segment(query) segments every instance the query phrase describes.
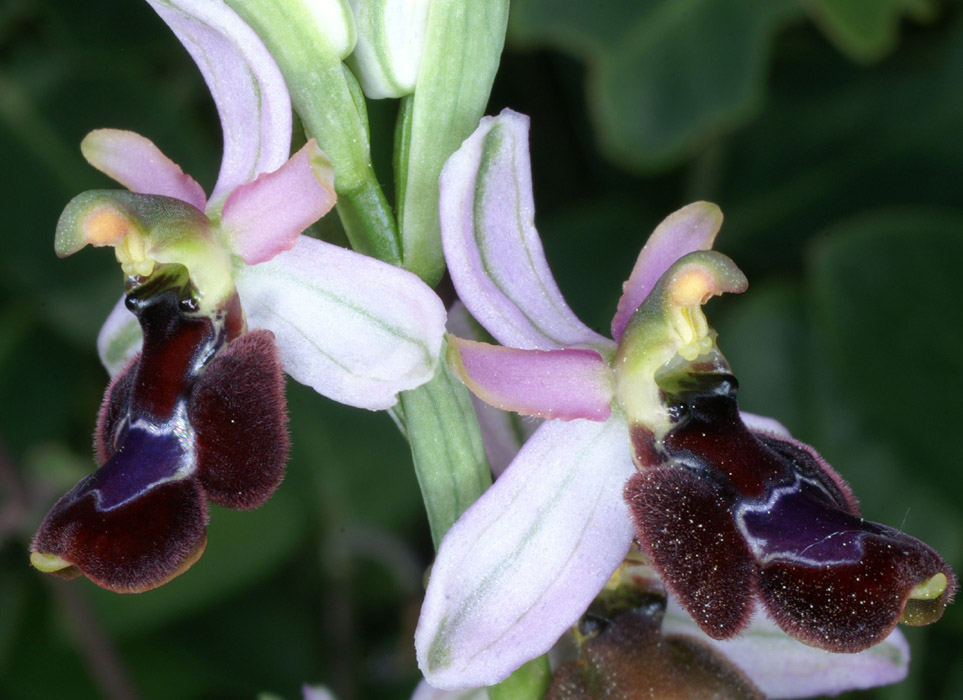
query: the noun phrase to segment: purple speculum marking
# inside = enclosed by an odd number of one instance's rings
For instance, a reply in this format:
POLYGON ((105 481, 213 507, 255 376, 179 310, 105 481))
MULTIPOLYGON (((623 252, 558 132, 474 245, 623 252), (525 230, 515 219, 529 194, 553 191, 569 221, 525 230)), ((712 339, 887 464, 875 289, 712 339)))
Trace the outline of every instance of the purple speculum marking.
MULTIPOLYGON (((175 417, 167 426, 156 426, 140 420, 127 430, 120 449, 98 470, 79 483, 71 493, 71 497, 78 498, 92 491, 96 492, 98 511, 109 511, 145 493, 157 485, 188 476, 194 472, 195 468, 189 435, 182 436, 186 431, 193 432, 184 418, 175 417)), ((177 413, 184 414, 183 408, 177 413)))
POLYGON ((260 329, 246 334, 243 312, 236 292, 214 310, 202 311, 187 269, 178 264, 158 265, 148 278, 128 278, 127 306, 137 317, 144 335, 142 353, 114 378, 105 395, 95 433, 95 452, 101 468, 85 477, 50 509, 31 543, 31 562, 42 571, 68 579, 82 573, 102 587, 119 592, 139 592, 160 586, 189 568, 205 551, 208 502, 234 509, 253 509, 266 501, 282 481, 288 450, 283 373, 273 334, 260 329))
POLYGON ((769 498, 763 502, 746 501, 736 506, 733 512, 737 525, 758 562, 764 564, 780 559, 816 566, 851 563, 860 559, 863 553, 861 544, 862 520, 839 510, 839 505, 834 505, 820 486, 796 474, 793 483, 773 488, 769 498))
POLYGON ((194 303, 186 270, 174 268, 169 273, 156 275, 155 279, 128 297, 128 305, 140 320, 145 336, 144 351, 133 372, 127 410, 106 438, 117 449, 102 467, 79 483, 68 496, 75 499, 94 491, 98 511, 108 511, 124 504, 161 484, 188 477, 196 471, 194 452, 194 431, 187 417, 187 397, 198 374, 225 340, 223 329, 205 318, 194 318, 183 312, 194 303))

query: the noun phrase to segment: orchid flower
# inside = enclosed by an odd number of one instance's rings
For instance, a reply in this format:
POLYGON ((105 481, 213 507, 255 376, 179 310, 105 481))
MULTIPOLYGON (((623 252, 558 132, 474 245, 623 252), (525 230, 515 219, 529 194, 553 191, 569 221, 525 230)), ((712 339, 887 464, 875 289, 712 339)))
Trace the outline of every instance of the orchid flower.
MULTIPOLYGON (((897 628, 881 643, 855 654, 836 654, 802 643, 779 629, 758 605, 748 627, 735 639, 717 640, 708 636, 665 589, 658 576, 634 545, 579 621, 554 645, 549 654, 555 668, 547 700, 613 695, 630 688, 661 688, 686 697, 716 696, 726 688, 730 694, 722 697, 750 697, 799 698, 828 695, 898 682, 907 676, 910 650, 902 632, 897 628), (615 687, 600 688, 596 679, 614 679, 615 687)), ((503 412, 474 397, 493 473, 500 475, 528 437, 542 420, 503 412)), ((482 340, 482 334, 462 303, 458 302, 449 310, 448 331, 466 340, 482 340)), ((789 438, 788 430, 775 420, 748 415, 756 427, 789 438)), ((469 691, 435 690, 431 697, 456 698, 469 691)), ((424 680, 411 700, 429 692, 430 686, 424 680)))
POLYGON ((716 205, 699 202, 672 214, 655 230, 639 256, 613 318, 611 340, 591 330, 573 315, 550 274, 535 227, 525 117, 508 111, 484 121, 446 165, 441 180, 442 237, 452 279, 466 308, 502 346, 450 338, 448 360, 475 394, 499 408, 547 418, 494 485, 453 525, 438 549, 415 638, 419 664, 429 683, 445 689, 495 684, 527 660, 545 652, 578 620, 637 541, 669 591, 709 638, 728 639, 745 630, 758 603, 786 633, 831 651, 857 651, 882 641, 899 621, 922 625, 937 619, 957 588, 953 573, 933 549, 899 531, 863 520, 848 487, 811 448, 773 431, 773 421, 738 413, 734 379, 700 308, 713 294, 744 291, 747 281, 730 259, 709 249, 723 219, 716 205))
POLYGON ((69 578, 82 573, 102 587, 123 592, 142 591, 162 584, 187 569, 204 551, 208 501, 231 508, 253 508, 264 502, 281 482, 288 446, 282 370, 326 396, 346 404, 376 410, 393 406, 398 392, 418 386, 433 375, 443 338, 445 315, 440 299, 412 273, 301 234, 335 204, 331 165, 312 139, 290 158, 291 102, 278 68, 254 32, 224 4, 185 0, 151 3, 196 60, 217 103, 224 133, 224 158, 211 197, 145 137, 119 130, 97 130, 84 139, 82 151, 90 163, 128 188, 129 192, 99 190, 82 193, 68 204, 57 226, 57 254, 67 256, 87 245, 112 246, 126 278, 126 296, 109 316, 97 344, 113 379, 102 406, 94 441, 99 469, 82 480, 52 508, 33 539, 31 561, 40 570, 69 578))

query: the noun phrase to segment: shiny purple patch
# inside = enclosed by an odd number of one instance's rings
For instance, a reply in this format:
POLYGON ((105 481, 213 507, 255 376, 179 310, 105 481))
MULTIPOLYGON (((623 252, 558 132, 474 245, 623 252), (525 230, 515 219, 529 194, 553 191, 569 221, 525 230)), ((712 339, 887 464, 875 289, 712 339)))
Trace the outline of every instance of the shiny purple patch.
POLYGON ((749 431, 742 421, 737 407, 735 378, 720 372, 695 374, 662 393, 675 423, 662 439, 646 446, 643 456, 653 465, 632 477, 624 489, 642 549, 681 604, 709 636, 720 640, 738 634, 747 624, 755 599, 761 599, 771 617, 787 632, 812 645, 836 652, 855 652, 882 641, 899 621, 924 625, 938 619, 956 591, 956 577, 939 555, 927 545, 897 530, 863 519, 849 487, 810 446, 774 435, 749 431), (947 578, 945 590, 926 600, 910 599, 914 588, 941 574, 947 578))

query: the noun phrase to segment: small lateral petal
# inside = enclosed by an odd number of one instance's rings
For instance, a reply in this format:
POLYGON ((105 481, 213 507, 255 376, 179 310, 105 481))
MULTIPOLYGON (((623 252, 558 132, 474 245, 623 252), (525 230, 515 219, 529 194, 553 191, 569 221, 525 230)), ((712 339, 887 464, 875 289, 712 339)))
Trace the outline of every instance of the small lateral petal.
POLYGON ((837 654, 807 645, 789 636, 758 608, 748 628, 739 636, 728 640, 716 640, 707 636, 670 596, 663 624, 664 633, 690 636, 709 644, 742 670, 768 697, 789 699, 828 695, 886 685, 903 680, 907 674, 911 650, 900 630, 895 630, 881 643, 855 654, 837 654))
POLYGON ((281 72, 259 37, 226 3, 206 0, 147 0, 152 7, 169 26, 193 58, 211 91, 220 117, 224 140, 224 154, 218 179, 210 198, 215 205, 231 190, 263 173, 275 170, 283 164, 289 155, 292 120, 290 98, 281 72))
POLYGON ((114 129, 99 129, 89 133, 81 143, 81 151, 89 163, 131 191, 145 194, 162 195, 182 200, 201 210, 205 208, 206 196, 200 185, 190 176, 184 173, 178 165, 165 156, 155 144, 148 139, 134 132, 114 129))
POLYGON ((334 189, 332 165, 313 138, 275 172, 260 175, 256 180, 237 187, 226 199, 222 212, 221 228, 229 238, 229 246, 249 266, 269 260, 279 253, 290 249, 296 243, 298 235, 332 208, 336 199, 334 189))
POLYGON ((397 392, 419 386, 433 375, 444 335, 445 309, 433 291, 412 273, 357 253, 301 235, 293 249, 257 266, 240 266, 235 283, 251 328, 264 328, 273 331, 285 370, 296 380, 341 403, 376 410, 385 409, 395 404, 397 392))
MULTIPOLYGON (((517 454, 521 446, 535 431, 542 422, 537 419, 520 417, 498 409, 482 400, 472 392, 471 397, 482 434, 485 451, 493 476, 497 478, 502 474, 517 454)), ((449 333, 464 338, 480 340, 482 336, 481 328, 470 316, 462 303, 458 300, 449 309, 447 326, 449 333)))
POLYGON ((524 350, 461 339, 450 335, 448 355, 449 362, 472 392, 488 403, 502 410, 551 419, 570 420, 580 418, 598 421, 607 420, 611 414, 611 402, 614 395, 614 377, 612 371, 599 354, 592 350, 569 349, 551 350, 524 350))
POLYGON ((431 686, 450 689, 477 687, 500 682, 524 662, 546 652, 566 629, 575 623, 623 559, 632 540, 632 528, 621 492, 623 482, 635 471, 626 446, 628 439, 625 423, 615 420, 605 422, 579 421, 546 421, 532 436, 503 475, 460 518, 442 541, 432 572, 415 637, 419 665, 431 686))
POLYGON ((623 285, 623 293, 612 321, 613 338, 618 341, 634 312, 650 293, 661 276, 678 260, 686 254, 699 250, 709 250, 722 225, 723 215, 718 206, 708 202, 696 202, 686 206, 670 215, 660 223, 644 245, 628 281, 623 285))
POLYGON ((439 180, 442 241, 450 274, 460 297, 471 313, 501 344, 526 349, 559 349, 565 347, 593 347, 603 352, 612 352, 615 344, 585 326, 568 307, 549 269, 534 223, 534 206, 528 148, 528 117, 505 109, 497 118, 483 118, 478 128, 447 161, 439 180))

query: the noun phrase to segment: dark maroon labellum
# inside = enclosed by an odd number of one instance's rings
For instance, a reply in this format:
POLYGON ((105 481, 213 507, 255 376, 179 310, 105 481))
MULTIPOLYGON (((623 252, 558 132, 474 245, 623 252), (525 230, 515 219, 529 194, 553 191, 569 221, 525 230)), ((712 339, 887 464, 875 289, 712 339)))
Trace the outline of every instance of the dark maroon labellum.
POLYGON ((658 456, 646 463, 658 465, 632 476, 624 492, 634 518, 640 544, 669 589, 707 634, 720 640, 735 635, 747 625, 757 598, 783 630, 807 643, 836 652, 857 652, 883 640, 900 620, 920 625, 937 620, 957 589, 953 572, 936 552, 923 543, 893 528, 864 520, 848 486, 811 447, 781 436, 750 431, 741 419, 736 400, 737 383, 732 376, 716 367, 659 384, 674 422, 670 430, 650 447, 658 456))
POLYGON ((95 437, 95 452, 100 468, 83 479, 54 505, 37 532, 31 548, 45 571, 68 578, 82 573, 102 587, 121 592, 138 592, 159 586, 188 568, 201 555, 206 542, 207 500, 232 508, 253 508, 263 503, 281 482, 288 449, 283 377, 272 333, 263 331, 241 334, 243 318, 236 296, 214 318, 198 313, 196 296, 184 267, 167 264, 129 291, 126 304, 137 317, 144 333, 143 352, 116 378, 106 392, 95 437))

